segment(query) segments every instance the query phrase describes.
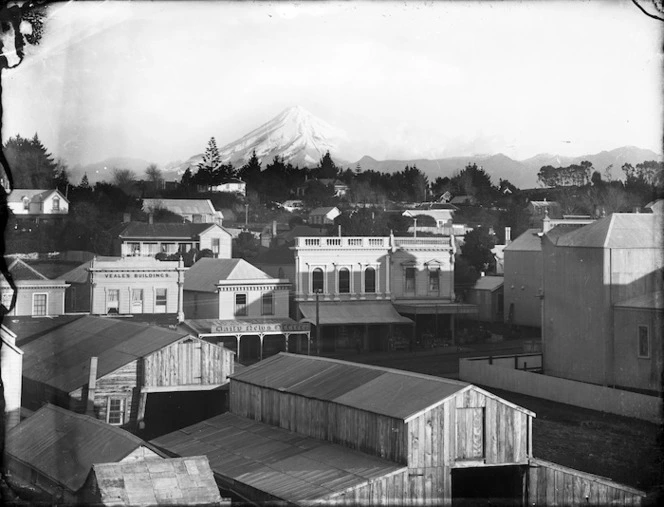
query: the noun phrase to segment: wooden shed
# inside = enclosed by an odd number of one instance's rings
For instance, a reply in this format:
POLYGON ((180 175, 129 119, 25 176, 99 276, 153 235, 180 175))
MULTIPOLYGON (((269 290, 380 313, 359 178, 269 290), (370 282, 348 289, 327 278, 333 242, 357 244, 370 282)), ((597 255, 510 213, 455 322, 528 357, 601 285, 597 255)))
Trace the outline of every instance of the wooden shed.
POLYGON ((501 501, 524 498, 529 460, 532 455, 531 437, 533 413, 470 384, 432 376, 324 358, 280 353, 233 376, 230 385, 230 413, 154 441, 155 445, 177 455, 215 452, 211 465, 219 480, 255 499, 302 503, 318 501, 346 504, 409 504, 414 502, 437 505, 476 495, 501 501), (358 481, 325 468, 330 462, 349 463, 371 468, 377 472, 358 481), (282 456, 258 451, 257 433, 285 443, 272 450, 284 451, 282 456), (299 475, 294 472, 304 464, 290 458, 299 452, 292 446, 320 450, 316 458, 306 456, 306 474, 299 475), (275 459, 284 476, 275 481, 270 471, 275 466, 270 459, 275 459), (370 464, 361 460, 376 460, 370 464))
MULTIPOLYGON (((87 412, 110 424, 120 426, 131 431, 142 429, 144 420, 149 427, 151 414, 153 425, 159 426, 169 422, 185 421, 180 427, 221 412, 225 404, 225 395, 221 388, 227 384, 229 375, 234 372, 234 353, 224 348, 193 337, 184 332, 107 318, 86 316, 53 329, 25 344, 23 379, 24 407, 35 410, 47 401, 80 412, 87 412), (193 396, 195 392, 205 392, 207 396, 193 396), (163 399, 163 394, 171 395, 169 399, 163 399)), ((167 432, 175 428, 166 426, 167 432)))

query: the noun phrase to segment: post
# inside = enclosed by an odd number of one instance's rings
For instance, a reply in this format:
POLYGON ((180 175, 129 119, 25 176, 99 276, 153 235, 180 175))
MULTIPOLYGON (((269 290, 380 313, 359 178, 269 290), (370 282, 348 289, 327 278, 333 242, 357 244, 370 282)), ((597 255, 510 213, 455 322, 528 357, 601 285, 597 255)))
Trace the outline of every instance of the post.
POLYGON ((239 335, 236 335, 237 349, 237 358, 236 356, 237 362, 240 362, 240 353, 241 335, 237 334, 239 335))
POLYGON ((263 349, 264 337, 265 335, 261 333, 262 334, 259 334, 260 347, 259 354, 259 360, 263 361, 263 349))
POLYGON ((317 355, 320 356, 321 347, 320 346, 320 336, 319 313, 319 302, 320 290, 317 290, 315 294, 316 298, 316 341, 317 355))
POLYGON ((94 356, 90 358, 90 365, 88 386, 87 395, 86 409, 85 413, 90 416, 95 417, 94 408, 94 403, 96 387, 97 370, 98 362, 98 357, 94 356))
POLYGON ((417 236, 417 218, 414 218, 413 237, 416 238, 417 236))
POLYGON ((248 210, 249 204, 247 203, 245 203, 245 228, 249 227, 248 226, 248 210))

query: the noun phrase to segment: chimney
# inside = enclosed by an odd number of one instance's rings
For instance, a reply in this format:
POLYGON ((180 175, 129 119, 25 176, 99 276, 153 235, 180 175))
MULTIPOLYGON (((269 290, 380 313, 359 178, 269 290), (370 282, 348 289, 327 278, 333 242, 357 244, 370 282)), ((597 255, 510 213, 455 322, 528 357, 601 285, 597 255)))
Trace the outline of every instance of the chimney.
POLYGON ((485 272, 483 271, 480 272, 480 277, 485 277, 485 272))
POLYGON ((94 403, 96 387, 97 369, 98 357, 94 356, 90 358, 90 366, 87 397, 86 411, 86 415, 90 416, 95 417, 94 408, 94 403))
POLYGON ((123 223, 126 223, 131 222, 131 214, 125 212, 123 215, 123 223))
POLYGON ((153 224, 154 222, 154 217, 153 213, 149 213, 148 216, 148 222, 149 224, 153 224))
POLYGON ((341 237, 342 236, 341 231, 341 225, 338 225, 338 237, 341 237))
POLYGON ((275 220, 273 220, 272 225, 272 236, 274 239, 277 235, 277 221, 275 220))
POLYGON ((637 213, 636 214, 640 213, 640 206, 639 208, 638 206, 633 208, 633 213, 637 213))
POLYGON ((511 243, 511 227, 505 227, 505 245, 507 245, 511 243))

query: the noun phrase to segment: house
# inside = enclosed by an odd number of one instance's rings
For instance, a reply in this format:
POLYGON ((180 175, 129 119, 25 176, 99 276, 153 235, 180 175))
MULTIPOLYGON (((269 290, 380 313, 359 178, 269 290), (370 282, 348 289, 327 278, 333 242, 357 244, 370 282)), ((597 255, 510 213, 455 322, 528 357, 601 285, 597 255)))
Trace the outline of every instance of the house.
POLYGON ((348 185, 338 179, 326 178, 322 178, 318 180, 318 181, 327 186, 333 186, 334 192, 334 196, 341 198, 346 197, 350 189, 348 185))
POLYGON ((453 234, 452 227, 452 221, 456 207, 443 209, 410 209, 403 212, 401 216, 412 218, 414 222, 413 226, 409 227, 408 232, 426 232, 441 235, 449 235, 453 234), (424 223, 417 223, 419 217, 428 217, 436 224, 432 226, 428 226, 424 223))
POLYGON ((455 245, 451 237, 390 237, 298 237, 295 244, 296 302, 302 320, 320 326, 321 343, 322 349, 335 350, 341 348, 368 350, 390 350, 394 344, 413 338, 421 331, 429 329, 437 335, 448 329, 450 334, 454 335, 454 319, 457 314, 476 312, 475 306, 455 303, 453 274, 455 245))
POLYGON ((476 282, 474 286, 467 291, 466 301, 477 306, 478 312, 474 318, 479 321, 490 323, 497 322, 503 322, 504 302, 504 296, 503 292, 504 278, 501 276, 481 276, 476 282))
POLYGON ((648 212, 654 213, 656 214, 660 214, 664 213, 664 199, 659 199, 652 201, 645 205, 644 208, 648 212))
POLYGON ((441 203, 449 203, 452 199, 452 194, 448 191, 446 191, 440 195, 437 199, 436 202, 441 203))
POLYGON ((661 346, 649 353, 637 344, 647 344, 651 339, 654 321, 648 318, 657 300, 651 300, 649 295, 662 289, 662 271, 664 267, 663 230, 662 215, 648 214, 615 213, 569 232, 556 235, 556 227, 542 238, 543 272, 543 321, 544 374, 589 383, 661 392, 660 374, 662 366, 661 346), (644 322, 634 322, 627 311, 643 314, 644 322), (618 384, 631 377, 627 385, 618 384))
POLYGON ((194 223, 156 223, 130 222, 124 224, 119 228, 115 245, 115 254, 125 257, 132 256, 155 257, 157 253, 172 254, 179 253, 183 254, 192 250, 211 250, 215 258, 231 258, 231 234, 218 224, 194 223))
POLYGON ((308 223, 314 225, 330 225, 334 224, 334 220, 341 215, 340 211, 337 207, 331 206, 333 207, 322 207, 316 208, 309 213, 308 223))
POLYGON ((69 202, 65 196, 57 189, 48 190, 36 189, 14 189, 9 195, 7 199, 7 205, 15 216, 26 218, 52 218, 68 214, 69 206, 69 202))
POLYGON ((185 221, 193 223, 214 223, 221 225, 224 218, 223 213, 215 209, 212 203, 209 199, 171 199, 143 198, 142 210, 147 213, 153 213, 161 209, 169 211, 182 217, 185 221))
POLYGON ((449 202, 456 206, 474 206, 478 204, 478 201, 476 197, 471 195, 459 195, 453 197, 449 202))
POLYGON ((213 185, 209 187, 210 191, 215 192, 222 192, 240 194, 238 195, 246 196, 246 182, 236 178, 231 179, 227 180, 218 185, 213 185))
POLYGON ((544 218, 562 218, 562 209, 559 203, 554 201, 547 201, 545 197, 543 201, 531 200, 529 201, 526 209, 530 216, 530 225, 533 227, 539 227, 544 218))
POLYGON ((215 259, 203 258, 196 262, 185 274, 184 291, 186 325, 207 341, 221 344, 237 353, 238 361, 250 358, 262 358, 265 351, 275 353, 281 350, 289 350, 289 346, 299 351, 308 349, 309 325, 297 323, 289 317, 289 300, 291 284, 287 279, 275 279, 242 259, 215 259), (299 335, 297 340, 290 340, 291 335, 299 335))
POLYGON ((179 457, 202 452, 208 457, 218 483, 252 502, 286 503, 293 505, 329 504, 376 505, 444 505, 468 498, 495 498, 497 504, 522 501, 527 484, 527 470, 532 454, 532 420, 535 414, 473 385, 444 378, 318 357, 282 353, 255 364, 230 378, 230 412, 153 440, 153 445, 179 457))
POLYGON ((0 278, 0 290, 2 305, 8 310, 7 315, 12 316, 23 316, 44 317, 62 315, 65 311, 65 292, 69 285, 62 280, 51 280, 19 258, 9 262, 8 271, 14 281, 15 289, 4 276, 0 278))
POLYGON ((93 464, 84 488, 85 492, 82 496, 85 504, 92 505, 146 507, 163 505, 196 506, 231 506, 230 498, 223 502, 208 461, 205 456, 193 456, 187 458, 155 459, 147 459, 122 462, 93 464))
POLYGON ((22 361, 23 351, 16 346, 16 334, 6 327, 0 324, 0 338, 2 342, 0 349, 0 373, 3 387, 4 403, 4 426, 2 430, 6 432, 19 423, 20 419, 22 376, 22 361))
POLYGON ((270 248, 273 244, 279 234, 290 230, 289 224, 283 223, 279 223, 275 220, 270 224, 264 226, 260 234, 260 238, 261 246, 265 248, 270 248))
POLYGON ((292 229, 288 229, 278 234, 275 239, 274 246, 281 247, 287 246, 292 247, 298 237, 320 237, 328 235, 325 229, 317 228, 306 225, 295 225, 292 229))
POLYGON ((84 485, 94 463, 130 463, 146 460, 161 460, 165 454, 134 435, 117 427, 106 424, 90 416, 75 413, 47 403, 32 415, 10 430, 5 441, 5 466, 9 483, 34 489, 41 493, 42 501, 57 504, 82 503, 85 492, 84 485))
POLYGON ((299 211, 303 209, 304 207, 304 202, 300 200, 286 200, 281 206, 282 206, 282 208, 289 212, 299 211))
POLYGON ((193 337, 186 332, 107 318, 84 316, 34 336, 26 343, 19 342, 24 352, 23 377, 23 406, 33 411, 47 402, 78 412, 86 412, 109 424, 121 427, 135 432, 144 428, 150 431, 177 423, 183 419, 198 420, 210 415, 209 410, 218 413, 223 409, 225 394, 219 388, 227 384, 227 377, 234 372, 234 353, 224 348, 193 337))

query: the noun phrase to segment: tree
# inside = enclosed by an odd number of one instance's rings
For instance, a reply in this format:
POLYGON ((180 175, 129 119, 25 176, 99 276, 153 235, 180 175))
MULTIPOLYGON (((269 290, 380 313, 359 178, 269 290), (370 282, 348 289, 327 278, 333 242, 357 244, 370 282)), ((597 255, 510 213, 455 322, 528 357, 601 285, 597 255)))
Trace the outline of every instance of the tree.
POLYGON ((82 178, 79 187, 82 189, 90 189, 89 181, 87 175, 85 172, 82 178))
POLYGON ((55 176, 54 180, 55 186, 60 192, 66 196, 68 196, 70 183, 69 178, 69 172, 68 168, 66 164, 62 159, 58 159, 56 163, 55 172, 55 176))
POLYGON ((320 159, 318 168, 318 177, 326 179, 333 179, 337 177, 339 170, 336 165, 332 159, 329 151, 327 151, 324 156, 320 159))
POLYGON ((113 168, 112 184, 117 187, 121 190, 127 195, 131 195, 134 187, 135 179, 135 175, 131 170, 127 169, 123 169, 113 168))
POLYGON ((306 188, 303 200, 307 206, 312 207, 329 206, 334 204, 335 197, 333 185, 326 185, 318 180, 310 180, 306 188))
POLYGON ((19 135, 8 139, 3 148, 6 159, 13 174, 14 188, 25 188, 46 189, 54 187, 57 166, 51 155, 40 141, 36 133, 32 139, 23 138, 19 135))
POLYGON ((238 174, 239 178, 246 182, 250 186, 255 186, 260 178, 261 170, 261 163, 256 154, 255 150, 254 150, 249 160, 240 169, 238 174))
POLYGON ((217 170, 222 163, 220 155, 217 147, 215 138, 211 137, 209 141, 202 160, 197 165, 199 171, 203 169, 212 174, 217 170))
POLYGON ((485 201, 491 198, 495 192, 494 188, 491 181, 491 178, 481 166, 474 163, 467 165, 464 169, 453 176, 450 183, 453 189, 453 193, 473 196, 477 198, 481 201, 485 201))
POLYGON ((152 163, 145 169, 145 173, 147 180, 153 184, 157 189, 163 180, 162 172, 156 164, 152 163))
POLYGON ((474 267, 477 271, 486 271, 494 264, 494 258, 491 250, 495 245, 495 238, 491 235, 485 227, 478 227, 471 231, 466 233, 464 237, 464 242, 461 248, 461 256, 467 260, 470 265, 474 267))

